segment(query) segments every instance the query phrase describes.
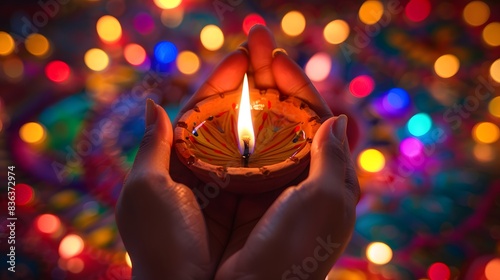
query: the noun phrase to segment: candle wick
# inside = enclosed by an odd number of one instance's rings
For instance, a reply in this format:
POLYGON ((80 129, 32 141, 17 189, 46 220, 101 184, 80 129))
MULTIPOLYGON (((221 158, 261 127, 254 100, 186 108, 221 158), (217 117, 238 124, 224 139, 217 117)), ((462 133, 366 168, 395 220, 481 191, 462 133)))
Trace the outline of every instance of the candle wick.
POLYGON ((244 147, 244 151, 242 157, 242 162, 244 167, 248 167, 249 159, 250 155, 249 148, 249 139, 243 139, 244 147))

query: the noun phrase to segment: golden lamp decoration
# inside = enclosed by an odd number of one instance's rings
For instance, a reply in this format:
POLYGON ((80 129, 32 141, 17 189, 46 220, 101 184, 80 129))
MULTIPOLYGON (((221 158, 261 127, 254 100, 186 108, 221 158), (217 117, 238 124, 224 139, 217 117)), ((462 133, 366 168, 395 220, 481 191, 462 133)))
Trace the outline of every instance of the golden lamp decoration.
POLYGON ((196 176, 206 183, 214 182, 214 175, 229 182, 226 190, 239 193, 252 193, 268 191, 284 185, 295 178, 308 166, 310 146, 313 137, 320 125, 319 117, 300 99, 289 96, 285 97, 274 89, 261 90, 250 88, 246 74, 241 89, 212 96, 202 100, 180 118, 174 132, 176 150, 181 161, 193 171, 196 176))

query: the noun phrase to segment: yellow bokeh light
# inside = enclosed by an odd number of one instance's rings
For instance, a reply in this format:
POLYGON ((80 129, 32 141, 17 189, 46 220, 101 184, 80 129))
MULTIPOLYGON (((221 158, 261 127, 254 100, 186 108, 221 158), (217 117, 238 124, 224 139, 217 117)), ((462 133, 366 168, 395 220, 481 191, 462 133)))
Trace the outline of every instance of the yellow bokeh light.
POLYGON ((46 135, 45 128, 40 124, 36 122, 30 122, 25 124, 21 127, 19 131, 19 135, 22 140, 27 143, 33 144, 42 142, 45 139, 46 135))
POLYGON ((88 68, 95 71, 101 71, 105 69, 108 66, 109 62, 109 58, 107 54, 102 50, 97 48, 94 48, 87 51, 84 56, 84 61, 88 68))
POLYGON ((32 54, 36 56, 43 56, 45 55, 49 52, 50 46, 48 39, 42 35, 37 33, 33 33, 26 38, 25 42, 25 46, 28 51, 32 54))
POLYGON ((15 43, 11 35, 5 32, 1 31, 0 32, 0 55, 4 55, 5 56, 10 54, 14 51, 15 45, 15 43))
POLYGON ((385 158, 383 154, 379 151, 375 149, 367 149, 360 153, 360 154, 358 158, 358 166, 362 169, 369 172, 377 172, 383 169, 385 165, 385 158))
POLYGON ((297 36, 301 34, 304 30, 306 25, 306 20, 303 14, 298 11, 290 11, 284 16, 281 22, 281 26, 284 33, 290 36, 297 36))
POLYGON ((154 2, 159 8, 164 9, 172 9, 177 7, 181 4, 182 0, 154 0, 154 2))
POLYGON ((197 72, 200 66, 200 60, 196 54, 190 51, 184 51, 180 52, 176 60, 176 64, 178 68, 181 73, 189 75, 197 72))
POLYGON ((449 78, 455 75, 458 71, 460 67, 460 63, 458 58, 455 56, 451 54, 441 55, 435 62, 434 65, 434 69, 437 75, 443 78, 449 78))
POLYGON ((69 234, 61 240, 61 242, 59 246, 59 254, 62 258, 67 259, 75 256, 79 254, 83 251, 84 247, 84 243, 81 237, 75 234, 69 234))
POLYGON ((119 40, 122 34, 122 30, 120 22, 114 17, 109 15, 105 15, 98 19, 96 26, 97 32, 99 36, 104 42, 111 43, 115 42, 119 40))
POLYGON ((3 70, 5 74, 9 77, 13 79, 17 79, 21 77, 23 75, 24 69, 24 65, 21 59, 20 59, 16 57, 8 57, 3 63, 3 70))
POLYGON ((463 17, 466 23, 467 23, 472 26, 479 26, 485 23, 488 19, 490 15, 490 10, 489 6, 485 3, 481 1, 473 1, 469 3, 468 3, 464 9, 463 12, 463 17))
POLYGON ((167 10, 163 10, 161 14, 161 22, 167 27, 171 28, 175 28, 179 26, 182 22, 184 15, 184 9, 181 7, 176 7, 178 8, 167 10))
POLYGON ((369 261, 375 264, 382 265, 387 264, 392 258, 393 254, 392 250, 389 246, 384 243, 380 242, 373 242, 367 247, 366 251, 366 255, 369 261))
POLYGON ((496 117, 500 118, 500 96, 496 96, 498 97, 493 98, 489 103, 488 107, 490 114, 496 117))
POLYGON ((222 31, 218 26, 214 25, 207 25, 201 30, 200 37, 201 42, 205 48, 211 51, 213 51, 217 50, 221 48, 224 42, 224 36, 222 31))
POLYGON ((487 25, 483 30, 482 35, 483 39, 486 43, 487 44, 491 46, 500 46, 500 23, 498 22, 492 22, 487 25))
POLYGON ((478 143, 474 146, 473 151, 473 153, 475 157, 478 161, 487 162, 488 162, 494 159, 494 151, 492 146, 487 144, 484 144, 478 143))
POLYGON ((359 19, 364 23, 368 25, 372 25, 378 22, 381 18, 384 12, 384 8, 382 3, 380 1, 374 0, 369 0, 364 2, 361 6, 359 10, 359 19))
POLYGON ((490 144, 495 142, 499 139, 500 135, 500 130, 496 124, 489 122, 482 122, 475 125, 472 130, 472 135, 475 141, 479 143, 481 143, 490 144))
POLYGON ((130 267, 132 267, 132 263, 129 255, 127 251, 125 254, 125 258, 126 264, 130 267))
MULTIPOLYGON (((500 59, 498 59, 494 61, 490 67, 490 75, 492 78, 494 80, 499 83, 500 83, 500 59)), ((500 34, 499 35, 500 37, 500 34)))
POLYGON ((350 31, 349 25, 343 20, 338 19, 331 22, 326 25, 323 32, 323 37, 324 35, 325 40, 331 44, 339 44, 345 41, 349 35, 350 31))

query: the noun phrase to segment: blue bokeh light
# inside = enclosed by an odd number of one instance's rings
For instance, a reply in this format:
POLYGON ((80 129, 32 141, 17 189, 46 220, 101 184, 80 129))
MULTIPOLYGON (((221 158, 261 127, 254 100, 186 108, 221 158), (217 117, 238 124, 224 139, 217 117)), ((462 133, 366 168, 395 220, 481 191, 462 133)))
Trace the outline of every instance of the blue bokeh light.
POLYGON ((404 90, 400 88, 394 88, 390 90, 384 95, 382 102, 382 104, 385 110, 389 113, 391 113, 396 114, 405 110, 405 109, 409 107, 410 103, 410 98, 407 92, 404 90))
POLYGON ((176 46, 171 42, 167 41, 160 41, 162 42, 157 43, 154 49, 154 55, 157 61, 164 64, 169 63, 175 60, 178 54, 178 50, 176 46))

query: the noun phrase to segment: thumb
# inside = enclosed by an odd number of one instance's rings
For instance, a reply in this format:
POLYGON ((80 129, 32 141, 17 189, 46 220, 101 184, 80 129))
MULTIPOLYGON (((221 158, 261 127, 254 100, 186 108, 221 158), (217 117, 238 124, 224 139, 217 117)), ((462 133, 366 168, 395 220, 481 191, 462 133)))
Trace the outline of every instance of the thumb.
POLYGON ((332 185, 345 184, 347 163, 347 157, 345 149, 346 135, 347 118, 344 114, 339 116, 330 118, 323 123, 316 133, 311 148, 311 159, 309 179, 316 180, 324 182, 323 186, 328 187, 332 185))
POLYGON ((151 172, 157 172, 163 174, 168 174, 170 160, 170 156, 173 138, 173 132, 170 120, 163 108, 158 105, 151 99, 147 99, 146 104, 146 129, 133 165, 131 172, 142 172, 146 171, 151 172))

